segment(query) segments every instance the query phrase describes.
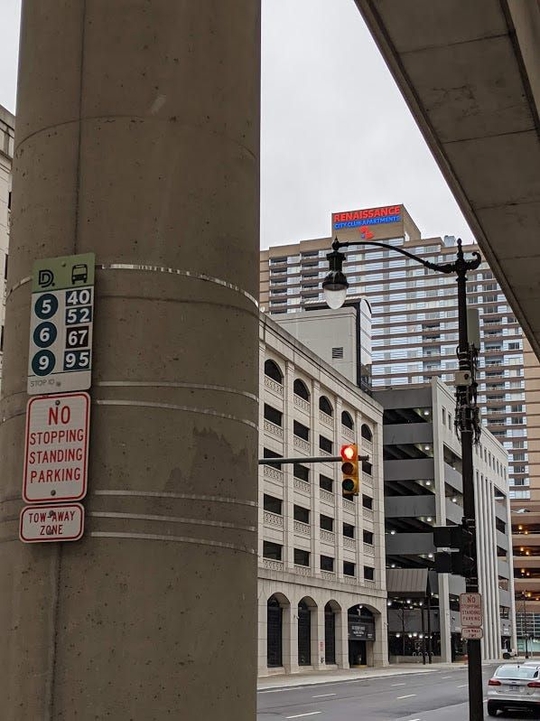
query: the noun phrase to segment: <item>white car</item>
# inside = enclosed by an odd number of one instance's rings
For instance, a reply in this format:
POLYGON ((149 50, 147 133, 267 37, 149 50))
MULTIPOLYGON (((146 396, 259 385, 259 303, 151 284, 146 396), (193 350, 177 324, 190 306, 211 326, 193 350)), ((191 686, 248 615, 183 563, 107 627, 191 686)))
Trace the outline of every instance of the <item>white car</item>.
POLYGON ((493 717, 497 715, 498 711, 503 711, 507 709, 527 709, 540 711, 540 666, 527 661, 527 664, 504 664, 499 666, 488 683, 487 699, 487 709, 488 715, 493 717))

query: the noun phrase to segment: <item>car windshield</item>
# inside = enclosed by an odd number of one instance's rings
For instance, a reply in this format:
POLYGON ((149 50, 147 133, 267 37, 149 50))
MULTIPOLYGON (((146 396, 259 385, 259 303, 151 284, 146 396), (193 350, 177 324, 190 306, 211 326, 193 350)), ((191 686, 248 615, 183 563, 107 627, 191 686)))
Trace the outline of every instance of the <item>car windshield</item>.
POLYGON ((530 666, 503 666, 496 670, 496 677, 501 678, 515 678, 532 679, 538 677, 538 668, 530 666))

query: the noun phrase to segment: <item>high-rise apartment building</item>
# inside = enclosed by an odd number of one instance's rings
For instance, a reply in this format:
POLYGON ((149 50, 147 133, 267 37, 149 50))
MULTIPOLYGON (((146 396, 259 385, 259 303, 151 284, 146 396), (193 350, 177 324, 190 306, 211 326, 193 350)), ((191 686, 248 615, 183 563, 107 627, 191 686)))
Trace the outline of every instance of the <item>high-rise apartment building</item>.
POLYGON ((5 283, 7 271, 8 244, 9 234, 9 220, 11 189, 11 171, 14 148, 14 139, 15 117, 8 111, 0 105, 0 385, 2 374, 2 362, 4 331, 5 301, 5 283))
MULTIPOLYGON (((349 282, 348 299, 364 297, 370 303, 372 314, 372 383, 374 389, 428 383, 434 375, 452 385, 457 366, 456 349, 458 341, 457 293, 455 275, 437 273, 392 250, 366 245, 347 249, 344 270, 349 282)), ((530 471, 528 459, 528 419, 526 414, 524 365, 523 332, 488 264, 484 260, 478 269, 469 273, 467 285, 469 306, 478 308, 480 316, 481 346, 479 365, 479 402, 483 422, 508 451, 510 497, 521 500, 530 498, 530 471)), ((454 236, 424 239, 403 205, 335 213, 332 217, 332 237, 302 241, 296 244, 274 247, 261 252, 261 307, 272 315, 297 312, 323 302, 321 283, 328 272, 327 254, 334 236, 341 241, 382 240, 432 262, 451 262, 455 259, 456 243, 454 236)), ((477 245, 465 245, 465 252, 479 251, 477 245)))

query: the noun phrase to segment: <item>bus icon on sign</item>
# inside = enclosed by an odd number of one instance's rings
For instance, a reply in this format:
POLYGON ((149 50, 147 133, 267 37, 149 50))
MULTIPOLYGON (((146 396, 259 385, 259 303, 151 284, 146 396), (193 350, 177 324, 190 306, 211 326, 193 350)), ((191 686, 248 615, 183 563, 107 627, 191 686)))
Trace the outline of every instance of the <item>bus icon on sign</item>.
POLYGON ((81 283, 86 284, 88 280, 88 266, 85 264, 77 264, 72 267, 71 280, 73 284, 81 283))

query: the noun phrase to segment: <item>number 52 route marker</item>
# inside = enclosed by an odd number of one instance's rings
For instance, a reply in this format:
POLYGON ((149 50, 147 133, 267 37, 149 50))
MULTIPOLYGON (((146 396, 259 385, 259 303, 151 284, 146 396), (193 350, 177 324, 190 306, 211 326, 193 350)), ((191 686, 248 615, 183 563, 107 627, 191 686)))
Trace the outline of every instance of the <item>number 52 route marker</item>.
POLYGON ((28 376, 27 391, 30 395, 42 395, 88 389, 91 384, 92 356, 92 340, 94 299, 95 254, 88 253, 45 259, 36 261, 33 267, 28 376))

